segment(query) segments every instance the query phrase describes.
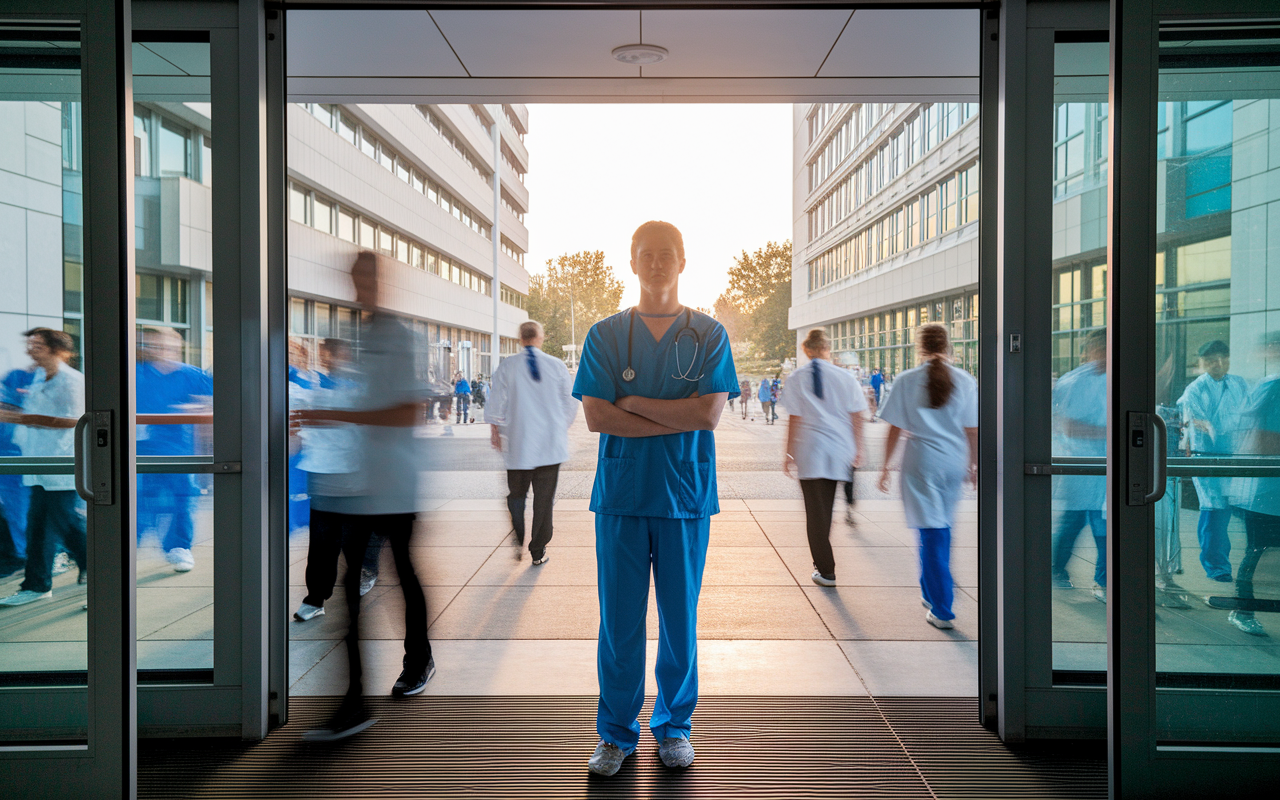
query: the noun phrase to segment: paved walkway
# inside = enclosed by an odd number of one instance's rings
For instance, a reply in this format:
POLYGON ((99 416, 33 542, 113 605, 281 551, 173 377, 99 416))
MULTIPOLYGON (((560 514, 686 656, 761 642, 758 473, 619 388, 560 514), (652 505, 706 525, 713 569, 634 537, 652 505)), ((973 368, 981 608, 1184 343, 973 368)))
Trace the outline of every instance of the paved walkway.
MULTIPOLYGON (((915 532, 905 527, 900 500, 873 490, 874 470, 860 473, 854 526, 843 523, 843 500, 839 500, 832 534, 840 586, 831 590, 814 585, 798 485, 780 474, 785 418, 772 426, 727 413, 717 435, 721 514, 714 517, 699 616, 701 692, 710 695, 782 695, 973 696, 976 692, 976 501, 963 501, 954 536, 953 567, 957 582, 956 629, 945 633, 926 624, 919 594, 915 532)), ((488 448, 489 426, 481 424, 430 429, 447 470, 431 473, 427 491, 436 497, 422 521, 413 556, 427 590, 431 635, 438 671, 427 692, 440 695, 595 695, 598 617, 593 514, 587 510, 596 442, 579 419, 572 432, 573 452, 560 481, 550 562, 538 568, 513 558, 500 458, 488 448)), ((338 640, 347 624, 340 586, 324 617, 291 625, 291 695, 338 695, 346 688, 345 654, 338 640)), ((400 672, 402 601, 388 550, 383 552, 382 579, 365 599, 362 614, 367 693, 384 694, 400 672)), ((292 541, 291 601, 295 608, 304 595, 305 536, 292 541)), ((657 614, 651 595, 649 618, 649 671, 656 653, 657 614)), ((870 425, 873 462, 877 466, 885 425, 870 425)))

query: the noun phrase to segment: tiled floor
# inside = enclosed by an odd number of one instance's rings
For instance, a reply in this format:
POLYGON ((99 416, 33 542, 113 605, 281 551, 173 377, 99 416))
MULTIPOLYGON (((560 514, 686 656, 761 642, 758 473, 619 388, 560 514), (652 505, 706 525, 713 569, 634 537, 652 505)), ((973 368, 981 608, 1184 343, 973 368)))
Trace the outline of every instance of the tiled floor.
MULTIPOLYGON (((712 521, 710 549, 699 607, 699 691, 709 695, 786 695, 973 696, 976 691, 976 558, 972 500, 962 506, 953 555, 957 584, 957 628, 942 632, 926 624, 920 602, 913 532, 905 529, 898 500, 859 500, 855 527, 838 520, 832 525, 840 587, 828 589, 813 585, 802 502, 797 499, 730 499, 712 521)), ((430 631, 438 672, 426 691, 441 695, 578 695, 595 693, 598 616, 593 517, 584 499, 567 498, 557 502, 550 562, 538 567, 513 557, 503 502, 468 499, 444 501, 423 518, 413 557, 428 589, 430 631)), ((340 587, 325 616, 305 623, 291 622, 291 695, 339 695, 346 687, 346 654, 338 639, 346 627, 340 587)), ((400 670, 403 604, 388 551, 383 551, 382 578, 361 606, 367 693, 383 695, 400 670)), ((296 605, 304 595, 305 539, 294 541, 290 597, 296 605)), ((648 663, 653 663, 657 644, 657 608, 650 594, 648 663)))

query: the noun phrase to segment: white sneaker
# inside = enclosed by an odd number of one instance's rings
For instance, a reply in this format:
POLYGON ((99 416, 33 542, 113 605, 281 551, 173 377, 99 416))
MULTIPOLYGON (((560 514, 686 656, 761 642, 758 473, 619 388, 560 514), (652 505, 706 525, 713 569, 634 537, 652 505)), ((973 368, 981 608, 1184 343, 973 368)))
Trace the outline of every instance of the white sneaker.
POLYGON ((304 622, 325 614, 324 606, 317 606, 302 602, 293 616, 296 621, 304 622))
POLYGON ((366 596, 376 584, 378 578, 378 574, 362 567, 361 571, 359 593, 361 597, 366 596))
POLYGON ((922 597, 921 599, 921 603, 924 608, 931 611, 932 607, 931 603, 922 597))
POLYGON ((189 549, 185 548, 174 548, 166 552, 166 558, 173 566, 175 572, 182 573, 191 571, 194 567, 194 560, 193 555, 189 549))
POLYGON ((623 749, 601 739, 587 765, 590 772, 604 776, 611 776, 617 773, 625 759, 634 752, 635 748, 623 749))
POLYGON ((549 559, 549 552, 544 551, 543 555, 539 558, 533 559, 531 563, 535 566, 539 566, 546 563, 549 559))
POLYGON ((686 768, 694 762, 695 752, 688 739, 680 737, 669 737, 664 739, 659 748, 659 755, 664 765, 670 768, 686 768))
POLYGON ((1256 636, 1269 636, 1262 625, 1252 616, 1241 616, 1235 611, 1231 611, 1228 616, 1228 621, 1235 627, 1245 633, 1256 636))
POLYGON ((936 628, 946 630, 955 628, 952 620, 943 620, 935 616, 930 609, 926 616, 926 620, 928 623, 936 628))
POLYGON ((29 590, 21 590, 6 598, 0 599, 0 605, 7 606, 19 606, 28 604, 43 599, 52 599, 52 591, 42 593, 29 590))
POLYGON ((1091 590, 1092 596, 1097 600, 1105 604, 1107 600, 1106 588, 1096 583, 1094 583, 1091 590))
POLYGON ((813 582, 818 585, 826 587, 833 587, 837 586, 835 578, 827 578, 815 569, 811 576, 813 582))
POLYGON ((51 572, 51 576, 57 576, 69 571, 73 564, 72 558, 65 552, 58 552, 54 559, 51 572))

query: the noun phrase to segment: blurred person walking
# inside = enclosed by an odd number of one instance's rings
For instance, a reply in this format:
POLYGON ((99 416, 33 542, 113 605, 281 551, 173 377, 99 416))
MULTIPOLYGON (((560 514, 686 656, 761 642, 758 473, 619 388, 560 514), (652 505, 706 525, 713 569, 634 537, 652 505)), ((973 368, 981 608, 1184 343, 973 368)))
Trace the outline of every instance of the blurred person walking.
POLYGON ((811 576, 814 583, 826 587, 836 586, 835 560, 830 541, 830 531, 837 483, 851 478, 850 470, 862 461, 863 413, 867 407, 855 377, 850 373, 831 364, 831 341, 824 329, 814 328, 809 332, 801 347, 809 362, 792 372, 779 400, 788 413, 788 433, 783 465, 784 474, 799 481, 805 505, 808 542, 815 569, 811 576))
MULTIPOLYGON (((212 380, 207 373, 182 361, 183 339, 173 328, 148 328, 139 333, 136 360, 136 412, 139 418, 136 428, 138 456, 196 456, 195 427, 192 420, 202 418, 211 424, 212 380)), ((148 532, 157 534, 168 561, 178 573, 189 572, 196 566, 193 553, 194 527, 192 515, 193 499, 201 493, 191 473, 138 473, 137 537, 140 544, 148 532)))
POLYGON ((340 529, 343 554, 347 565, 344 588, 350 622, 346 638, 350 682, 344 699, 325 727, 304 734, 306 739, 324 741, 351 735, 373 724, 364 708, 359 628, 360 610, 360 569, 372 533, 381 532, 390 543, 404 600, 404 645, 403 670, 390 692, 396 699, 421 692, 436 670, 428 637, 426 599, 411 559, 410 545, 419 506, 422 445, 413 429, 422 423, 428 389, 418 380, 417 352, 411 327, 401 318, 379 306, 381 257, 364 250, 356 259, 351 271, 357 302, 366 310, 368 323, 363 325, 354 378, 358 384, 353 409, 298 409, 292 413, 294 424, 343 423, 357 426, 360 435, 357 473, 350 476, 351 484, 342 496, 314 497, 315 508, 334 514, 333 523, 340 529))
MULTIPOLYGON (((7 577, 24 568, 26 557, 26 524, 31 488, 25 485, 21 475, 0 475, 0 578, 7 577)), ((0 382, 0 412, 21 412, 28 388, 35 379, 37 365, 31 363, 26 367, 11 369, 0 382)), ((21 450, 15 438, 16 426, 9 422, 0 422, 0 456, 21 456, 21 450)))
POLYGON ((546 549, 553 535, 552 513, 560 465, 569 458, 568 429, 576 416, 579 404, 572 395, 573 381, 563 361, 540 350, 545 336, 540 322, 526 321, 518 328, 524 353, 503 360, 492 375, 492 390, 486 418, 491 424, 491 442, 493 447, 503 453, 508 485, 507 505, 511 516, 516 556, 519 560, 524 552, 526 496, 532 484, 534 499, 532 536, 528 547, 533 565, 541 565, 549 559, 546 549))
POLYGON ((879 486, 881 492, 888 491, 891 459, 904 430, 907 435, 901 466, 900 486, 908 527, 917 528, 920 537, 921 585, 927 622, 937 628, 953 629, 953 582, 949 565, 951 530, 965 475, 977 486, 978 393, 975 378, 950 364, 950 344, 944 326, 930 323, 917 329, 916 348, 921 365, 899 374, 881 410, 881 417, 890 424, 879 486))
POLYGON ((751 396, 751 384, 749 379, 743 379, 739 385, 739 393, 740 391, 739 403, 741 410, 742 419, 747 419, 748 413, 748 407, 751 396))
POLYGON ((777 412, 778 402, 782 389, 782 384, 779 377, 775 376, 770 385, 770 394, 771 402, 770 407, 771 417, 770 424, 773 424, 779 418, 777 412))
POLYGON ((455 376, 454 392, 456 407, 456 416, 455 423, 466 424, 470 422, 469 413, 470 404, 472 397, 472 391, 469 383, 460 371, 455 376))
POLYGON ((870 384, 875 396, 875 403, 878 409, 881 402, 881 398, 882 388, 885 382, 885 378, 881 369, 877 368, 873 370, 870 380, 870 384))
POLYGON ((767 424, 772 424, 773 404, 773 396, 769 381, 766 377, 760 383, 757 397, 762 407, 764 418, 767 424))
MULTIPOLYGON (((1280 547, 1280 478, 1260 477, 1237 477, 1233 493, 1246 533, 1245 552, 1236 573, 1235 594, 1238 601, 1237 609, 1229 612, 1228 621, 1238 629, 1253 636, 1268 636, 1267 632, 1256 618, 1254 608, 1254 574, 1261 559, 1268 549, 1280 547)), ((1280 372, 1272 372, 1255 386, 1241 415, 1246 430, 1241 450, 1248 454, 1275 458, 1280 455, 1280 372)), ((1263 340, 1264 362, 1273 369, 1280 361, 1280 331, 1271 331, 1263 340)))
POLYGON ((600 433, 598 466, 589 509, 595 513, 600 625, 598 653, 599 700, 597 718, 598 744, 587 765, 592 773, 612 776, 639 744, 640 728, 637 718, 645 699, 646 610, 651 575, 659 609, 658 655, 654 673, 658 690, 649 724, 662 763, 671 768, 688 768, 696 756, 689 740, 698 694, 697 651, 697 609, 710 534, 710 516, 719 512, 716 488, 714 432, 728 397, 737 394, 738 385, 727 333, 717 320, 680 304, 677 285, 686 265, 682 235, 671 223, 650 221, 637 228, 631 241, 631 270, 640 278, 640 304, 595 324, 586 337, 573 392, 581 400, 589 430, 600 433))
MULTIPOLYGON (((21 412, 0 411, 0 422, 19 426, 14 436, 24 457, 74 456, 74 428, 85 410, 84 374, 65 363, 75 353, 74 342, 65 332, 44 328, 35 328, 23 333, 27 338, 27 353, 38 366, 21 412)), ((19 606, 52 597, 53 560, 60 540, 79 567, 79 584, 87 580, 86 505, 76 492, 73 475, 23 475, 23 484, 31 488, 26 529, 27 541, 24 579, 16 593, 0 600, 0 606, 19 606)))
MULTIPOLYGON (((1107 369, 1106 330, 1100 329, 1088 334, 1084 344, 1082 364, 1059 378, 1052 390, 1053 454, 1071 457, 1106 457, 1107 369)), ((1101 602, 1106 601, 1106 527, 1103 514, 1106 502, 1106 476, 1054 475, 1052 487, 1053 509, 1059 515, 1053 538, 1052 582, 1055 589, 1074 589, 1066 568, 1078 536, 1087 525, 1095 541, 1097 556, 1094 572, 1093 596, 1101 602)))
MULTIPOLYGON (((1187 455, 1230 456, 1238 452, 1242 414, 1248 403, 1250 389, 1243 378, 1230 373, 1230 351, 1226 343, 1216 340, 1202 345, 1198 352, 1201 375, 1188 385, 1178 402, 1188 434, 1186 441, 1187 455)), ((1231 545, 1227 530, 1232 516, 1231 491, 1232 478, 1208 477, 1192 477, 1200 508, 1197 530, 1200 548, 1200 561, 1208 577, 1214 581, 1229 582, 1233 579, 1230 560, 1231 545)))

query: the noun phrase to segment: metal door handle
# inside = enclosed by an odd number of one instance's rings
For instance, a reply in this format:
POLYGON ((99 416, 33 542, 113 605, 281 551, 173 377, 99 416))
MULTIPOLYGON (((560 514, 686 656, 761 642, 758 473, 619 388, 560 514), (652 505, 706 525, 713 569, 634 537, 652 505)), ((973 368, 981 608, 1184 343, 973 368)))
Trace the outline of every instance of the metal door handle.
POLYGON ((1144 504, 1152 504, 1162 499, 1166 492, 1167 486, 1167 445, 1168 437, 1166 424, 1160 415, 1158 413, 1148 415, 1154 427, 1159 433, 1159 442, 1152 442, 1152 489, 1144 498, 1144 504))
POLYGON ((77 420, 74 431, 74 461, 73 470, 76 493, 87 502, 92 503, 95 499, 93 491, 88 488, 91 482, 88 477, 88 460, 85 456, 84 449, 84 435, 92 419, 91 413, 85 413, 77 420))

